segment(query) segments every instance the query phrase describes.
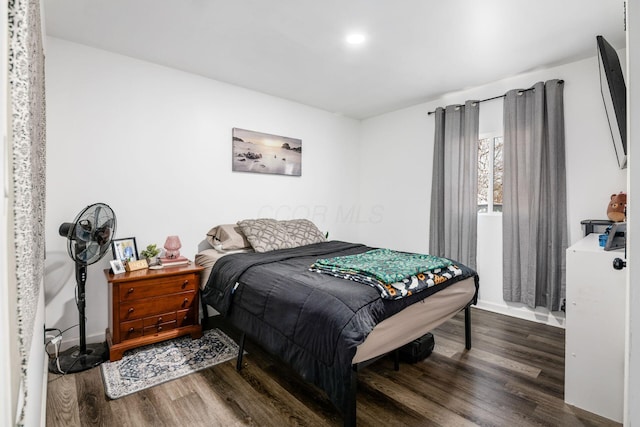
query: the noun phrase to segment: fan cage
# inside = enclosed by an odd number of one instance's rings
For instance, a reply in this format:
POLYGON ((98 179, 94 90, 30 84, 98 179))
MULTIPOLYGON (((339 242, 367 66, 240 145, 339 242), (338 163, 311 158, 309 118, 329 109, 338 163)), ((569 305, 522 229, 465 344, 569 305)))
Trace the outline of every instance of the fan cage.
POLYGON ((96 203, 88 206, 79 213, 72 223, 65 223, 60 228, 62 235, 64 230, 67 238, 67 250, 69 255, 75 262, 89 265, 99 261, 110 248, 111 242, 115 233, 117 224, 115 215, 113 211, 107 204, 101 203, 96 203))

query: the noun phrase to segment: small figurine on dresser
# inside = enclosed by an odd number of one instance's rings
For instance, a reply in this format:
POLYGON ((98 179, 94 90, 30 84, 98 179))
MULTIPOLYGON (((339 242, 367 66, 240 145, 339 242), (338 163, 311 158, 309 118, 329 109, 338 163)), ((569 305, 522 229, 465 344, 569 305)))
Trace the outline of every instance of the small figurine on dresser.
POLYGON ((622 222, 626 220, 626 215, 627 195, 623 192, 619 192, 621 193, 611 195, 611 198, 607 210, 607 216, 609 220, 616 222, 622 222))

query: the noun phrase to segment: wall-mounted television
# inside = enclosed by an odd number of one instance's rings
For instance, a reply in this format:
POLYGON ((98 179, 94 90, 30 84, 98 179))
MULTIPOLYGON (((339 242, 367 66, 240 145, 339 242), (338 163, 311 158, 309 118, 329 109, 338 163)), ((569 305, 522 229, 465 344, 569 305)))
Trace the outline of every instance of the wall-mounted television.
POLYGON ((601 91, 612 137, 614 149, 616 154, 619 167, 622 169, 626 168, 627 160, 626 110, 626 87, 618 55, 615 50, 602 36, 598 35, 597 40, 598 57, 600 76, 600 83, 601 91))

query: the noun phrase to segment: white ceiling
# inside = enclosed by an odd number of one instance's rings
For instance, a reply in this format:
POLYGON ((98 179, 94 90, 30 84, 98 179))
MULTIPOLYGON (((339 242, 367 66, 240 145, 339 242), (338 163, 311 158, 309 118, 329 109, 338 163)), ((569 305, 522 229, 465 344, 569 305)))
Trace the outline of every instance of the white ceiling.
POLYGON ((44 0, 45 27, 48 35, 95 47, 193 73, 359 119, 436 99, 446 93, 480 85, 539 68, 553 66, 596 55, 595 35, 603 35, 616 49, 625 47, 624 18, 624 0, 239 0, 44 0), (343 39, 351 30, 366 33, 367 41, 361 46, 348 46, 343 39))

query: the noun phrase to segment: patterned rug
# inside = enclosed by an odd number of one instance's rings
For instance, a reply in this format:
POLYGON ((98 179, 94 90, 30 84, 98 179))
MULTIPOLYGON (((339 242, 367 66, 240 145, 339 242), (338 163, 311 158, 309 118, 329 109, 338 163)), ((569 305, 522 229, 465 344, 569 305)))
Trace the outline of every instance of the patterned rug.
POLYGON ((190 336, 186 336, 126 351, 122 359, 114 362, 106 362, 100 365, 106 395, 113 400, 136 392, 207 368, 237 357, 238 347, 234 341, 218 329, 206 330, 200 339, 193 340, 190 336))

